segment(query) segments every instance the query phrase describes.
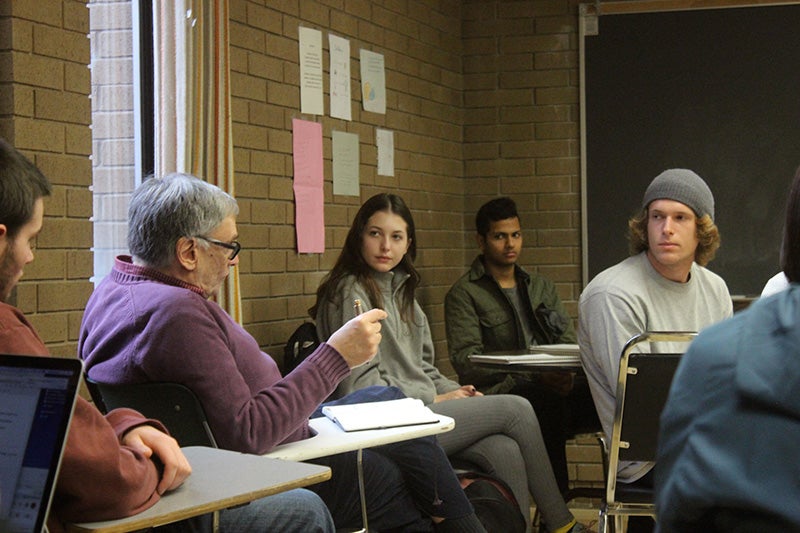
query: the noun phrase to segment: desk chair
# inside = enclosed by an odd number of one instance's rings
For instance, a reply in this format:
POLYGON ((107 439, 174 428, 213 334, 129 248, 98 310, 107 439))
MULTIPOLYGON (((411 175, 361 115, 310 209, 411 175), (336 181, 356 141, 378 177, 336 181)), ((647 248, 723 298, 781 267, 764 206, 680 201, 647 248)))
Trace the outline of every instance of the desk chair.
MULTIPOLYGON (((116 408, 126 407, 136 410, 146 417, 158 420, 164 424, 181 446, 201 446, 218 448, 201 404, 193 392, 182 384, 169 382, 152 382, 132 384, 109 384, 96 381, 85 374, 84 379, 93 401, 100 411, 105 413, 116 408)), ((199 516, 189 519, 186 530, 209 531, 216 533, 219 528, 219 515, 217 510, 209 515, 199 516)))
POLYGON ((183 446, 195 446, 218 447, 210 428, 203 408, 196 396, 190 389, 178 383, 160 382, 115 385, 97 382, 85 375, 85 381, 94 402, 103 413, 119 407, 128 407, 138 411, 147 417, 159 420, 169 429, 171 435, 183 446))
POLYGON ((599 533, 603 533, 608 530, 608 516, 614 516, 613 531, 624 531, 624 517, 636 515, 655 517, 655 510, 653 489, 625 483, 617 483, 617 469, 620 461, 654 461, 656 456, 660 414, 665 404, 673 376, 682 354, 678 353, 631 353, 639 344, 661 342, 691 342, 697 334, 693 332, 645 332, 631 338, 624 347, 621 355, 616 397, 616 406, 611 439, 607 444, 607 458, 604 462, 606 482, 605 498, 601 505, 599 533))

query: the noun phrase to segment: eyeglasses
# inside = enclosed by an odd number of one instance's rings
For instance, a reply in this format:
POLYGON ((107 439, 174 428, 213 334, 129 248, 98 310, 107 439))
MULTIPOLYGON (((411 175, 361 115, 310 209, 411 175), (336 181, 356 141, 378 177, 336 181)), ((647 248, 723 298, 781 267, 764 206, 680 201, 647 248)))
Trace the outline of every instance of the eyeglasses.
POLYGON ((237 241, 233 241, 229 243, 210 238, 203 236, 196 236, 198 238, 215 245, 231 250, 231 254, 229 255, 228 259, 232 261, 238 255, 241 250, 241 244, 237 241))

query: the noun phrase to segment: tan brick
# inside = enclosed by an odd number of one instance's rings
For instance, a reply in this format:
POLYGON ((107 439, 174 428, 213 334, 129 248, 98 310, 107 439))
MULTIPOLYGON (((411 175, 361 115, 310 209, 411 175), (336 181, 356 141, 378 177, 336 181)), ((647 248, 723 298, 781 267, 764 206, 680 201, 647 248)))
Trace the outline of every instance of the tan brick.
POLYGON ((263 275, 247 274, 242 274, 240 277, 240 283, 241 293, 245 298, 245 294, 249 298, 267 297, 270 294, 269 279, 263 275))
POLYGON ((284 298, 273 297, 254 300, 252 304, 253 321, 265 321, 278 320, 287 318, 287 305, 289 298, 284 298))
POLYGON ((7 42, 3 44, 2 49, 12 49, 21 52, 31 52, 33 47, 33 25, 30 21, 26 21, 18 19, 9 19, 8 22, 2 30, 3 35, 1 38, 7 42))
POLYGON ((302 294, 303 290, 303 274, 287 273, 289 274, 276 274, 270 276, 270 291, 273 296, 302 294))
POLYGON ((233 72, 231 75, 232 96, 245 96, 250 99, 254 99, 258 101, 265 101, 267 96, 267 84, 263 79, 253 76, 233 72))
POLYGON ((546 105, 572 103, 577 103, 578 99, 578 89, 576 85, 575 87, 540 88, 536 90, 535 97, 535 102, 540 105, 546 105))
POLYGON ((35 25, 34 30, 34 53, 84 64, 88 64, 90 60, 90 45, 86 32, 69 31, 58 28, 41 25, 35 25))
POLYGON ((291 132, 285 131, 278 131, 272 130, 268 132, 269 142, 269 149, 275 152, 280 152, 288 154, 292 153, 293 148, 292 143, 292 136, 291 132))
POLYGON ((84 307, 94 287, 87 280, 83 283, 73 282, 48 282, 40 284, 38 288, 38 311, 45 312, 75 310, 82 310, 84 307))
POLYGON ((307 21, 312 25, 319 27, 326 28, 330 26, 330 8, 319 2, 300 2, 300 11, 299 16, 303 21, 307 21))
POLYGON ((29 20, 33 22, 42 23, 54 26, 58 26, 62 23, 63 2, 60 0, 42 0, 37 2, 9 2, 11 9, 11 15, 16 18, 29 20))
POLYGON ((283 69, 285 65, 285 61, 277 58, 266 57, 251 52, 247 57, 247 68, 246 73, 250 75, 269 80, 280 81, 283 79, 283 69))
POLYGON ((63 4, 63 26, 65 29, 83 33, 85 34, 89 32, 89 10, 88 5, 84 2, 68 2, 63 4))
POLYGON ((252 3, 248 3, 246 9, 247 25, 271 33, 281 33, 281 21, 282 17, 275 10, 265 7, 256 5, 252 3))
POLYGON ((266 37, 266 53, 277 58, 293 62, 297 62, 298 58, 297 41, 280 36, 269 34, 266 37))
POLYGON ((67 215, 70 217, 87 219, 92 216, 93 210, 93 203, 92 192, 87 188, 82 188, 80 189, 71 189, 67 191, 67 215))
POLYGON ((68 313, 63 312, 55 313, 28 314, 27 317, 41 338, 46 344, 63 342, 68 340, 68 313))
POLYGON ((295 230, 293 226, 282 226, 278 227, 274 227, 270 229, 270 235, 269 246, 274 249, 295 249, 296 245, 295 230))
POLYGON ((14 144, 17 149, 33 149, 44 150, 50 152, 62 152, 66 145, 66 134, 64 126, 65 125, 55 122, 22 118, 16 121, 14 144))
POLYGON ((55 58, 39 56, 37 55, 13 53, 12 55, 14 66, 14 80, 18 83, 39 87, 43 87, 55 89, 62 89, 64 80, 64 67, 62 62, 55 58))
POLYGON ((93 253, 87 249, 82 250, 73 250, 67 251, 67 279, 75 279, 88 280, 93 274, 94 265, 93 264, 93 253))
POLYGON ((307 291, 308 294, 300 296, 296 296, 288 299, 287 306, 287 316, 296 320, 296 324, 298 325, 303 321, 310 320, 308 313, 308 309, 314 305, 316 298, 315 291, 307 291))
POLYGON ((267 148, 267 129, 259 126, 254 126, 243 124, 234 123, 232 126, 233 138, 237 146, 251 149, 264 150, 267 148))
POLYGON ((65 247, 74 248, 89 248, 92 244, 92 223, 88 219, 84 220, 74 219, 62 219, 55 223, 48 223, 47 232, 42 232, 37 238, 37 243, 40 248, 61 248, 65 247))
POLYGON ((252 271, 255 273, 265 273, 286 272, 286 252, 281 250, 257 249, 252 252, 252 271))
POLYGON ((267 89, 268 95, 268 103, 274 105, 295 108, 299 108, 300 100, 300 91, 299 87, 287 85, 280 83, 270 82, 267 89))
POLYGON ((64 251, 60 250, 50 250, 43 249, 36 250, 34 254, 35 260, 26 266, 24 273, 26 280, 64 279, 66 276, 66 255, 64 251))
POLYGON ((79 93, 82 95, 89 95, 91 92, 91 72, 86 65, 75 63, 66 63, 64 66, 64 90, 74 93, 79 93))
POLYGON ((257 28, 247 26, 233 21, 230 26, 230 44, 231 48, 237 47, 260 53, 264 53, 266 49, 267 45, 264 33, 257 28))

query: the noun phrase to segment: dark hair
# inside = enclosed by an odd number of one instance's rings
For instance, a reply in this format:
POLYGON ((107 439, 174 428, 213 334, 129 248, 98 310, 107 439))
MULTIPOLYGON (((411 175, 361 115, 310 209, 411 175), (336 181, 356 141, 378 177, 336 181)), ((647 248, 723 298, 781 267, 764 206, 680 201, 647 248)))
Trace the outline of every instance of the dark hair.
POLYGON ((516 205, 513 199, 509 197, 499 197, 487 202, 480 207, 476 215, 475 223, 477 233, 482 236, 486 236, 489 231, 492 222, 514 218, 519 218, 516 205))
MULTIPOLYGON (((696 218, 696 234, 698 241, 698 245, 695 251, 695 262, 701 266, 705 266, 714 258, 715 254, 721 243, 720 233, 709 214, 696 218)), ((628 232, 629 250, 632 256, 649 249, 647 226, 648 220, 648 208, 643 208, 638 214, 630 218, 628 222, 628 232)))
POLYGON ((0 137, 0 224, 6 225, 8 238, 14 238, 19 230, 32 219, 35 201, 50 194, 52 189, 49 181, 36 166, 18 151, 0 137))
POLYGON ((781 267, 787 278, 791 282, 796 282, 800 281, 800 167, 796 172, 790 189, 787 207, 781 255, 781 267))
POLYGON ((410 276, 403 289, 401 299, 398 303, 402 319, 407 322, 413 319, 414 298, 416 289, 420 281, 420 276, 413 264, 416 257, 416 238, 414 221, 409 209, 401 197, 391 193, 381 193, 371 197, 361 206, 354 219, 345 241, 344 246, 333 268, 324 278, 317 291, 317 300, 309 310, 310 317, 315 318, 321 301, 335 299, 341 282, 347 275, 354 275, 359 283, 365 287, 371 303, 376 307, 384 307, 380 291, 372 276, 372 269, 364 260, 361 252, 364 232, 368 221, 376 212, 383 211, 400 216, 407 223, 408 250, 399 264, 410 276))

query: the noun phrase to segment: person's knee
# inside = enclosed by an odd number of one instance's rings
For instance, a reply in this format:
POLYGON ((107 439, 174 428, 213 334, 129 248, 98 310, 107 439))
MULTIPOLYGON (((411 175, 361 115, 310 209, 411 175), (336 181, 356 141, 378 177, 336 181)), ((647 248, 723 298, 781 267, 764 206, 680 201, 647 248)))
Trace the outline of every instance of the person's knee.
POLYGON ((498 409, 501 412, 518 419, 524 424, 532 424, 539 428, 539 421, 532 405, 526 398, 513 394, 497 396, 502 398, 502 403, 498 409))
POLYGON ((501 477, 508 474, 509 469, 503 466, 511 464, 510 471, 516 469, 524 473, 525 466, 519 446, 515 440, 504 434, 497 433, 487 436, 456 454, 455 458, 476 465, 479 470, 489 474, 501 477))

